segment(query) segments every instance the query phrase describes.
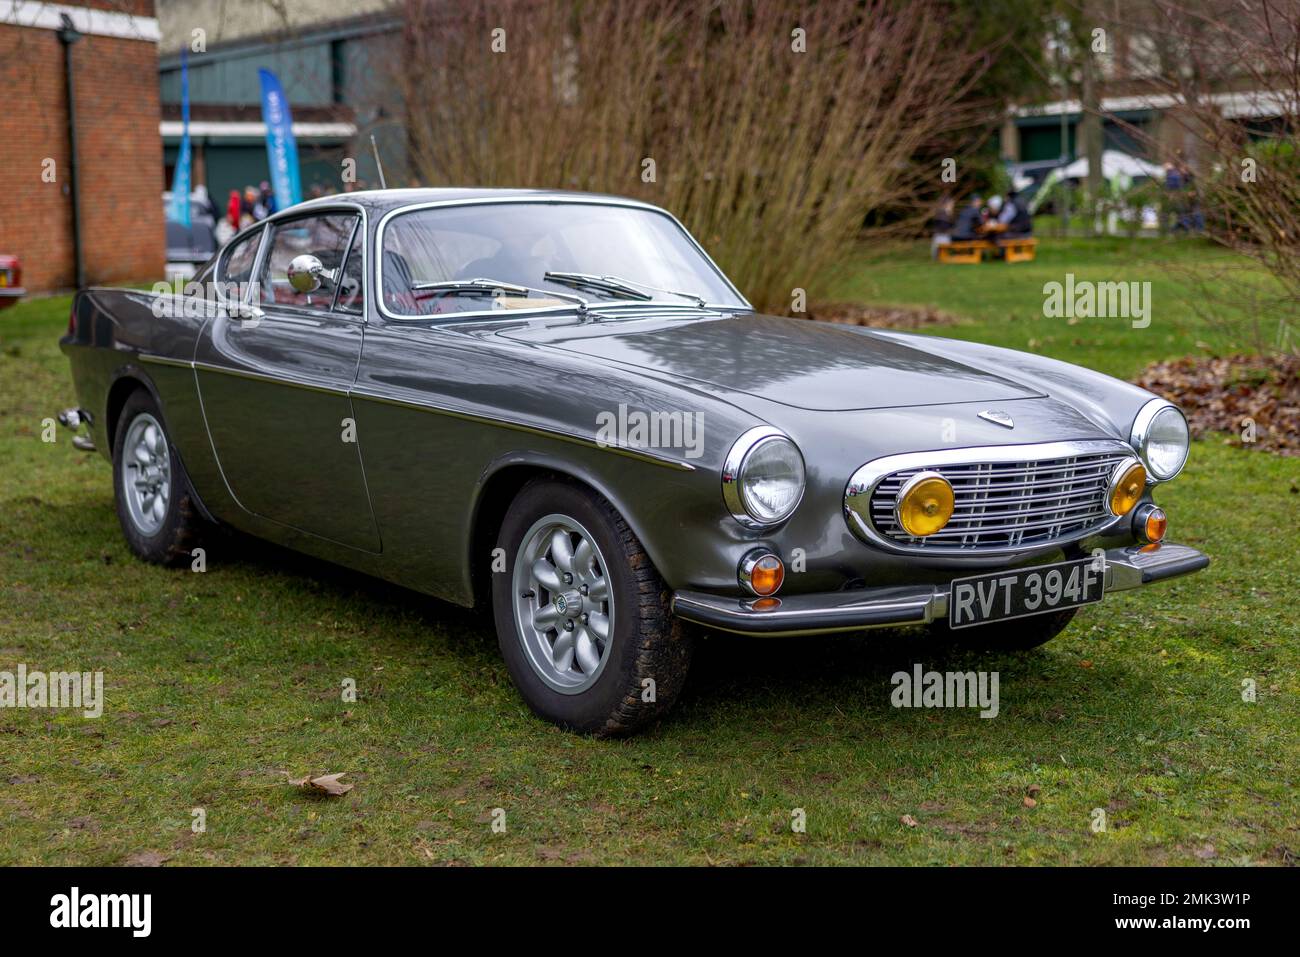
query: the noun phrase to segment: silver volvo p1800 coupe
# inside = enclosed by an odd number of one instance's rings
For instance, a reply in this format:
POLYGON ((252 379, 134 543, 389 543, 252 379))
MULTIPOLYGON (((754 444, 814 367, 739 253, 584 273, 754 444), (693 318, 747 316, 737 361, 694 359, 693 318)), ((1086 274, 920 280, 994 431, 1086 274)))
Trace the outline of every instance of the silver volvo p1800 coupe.
POLYGON ((462 605, 491 608, 502 655, 523 698, 538 715, 581 733, 614 734, 634 730, 672 705, 689 669, 693 625, 748 634, 796 636, 921 624, 976 646, 1032 647, 1058 634, 1085 603, 1207 566, 1199 551, 1164 541, 1166 518, 1152 492, 1181 472, 1190 448, 1185 418, 1172 404, 1124 382, 1040 356, 955 340, 759 315, 671 214, 638 201, 560 191, 427 189, 362 192, 299 204, 237 234, 182 292, 92 288, 78 294, 62 348, 70 359, 79 405, 62 416, 112 462, 119 521, 132 550, 150 562, 186 562, 208 523, 218 523, 462 605))

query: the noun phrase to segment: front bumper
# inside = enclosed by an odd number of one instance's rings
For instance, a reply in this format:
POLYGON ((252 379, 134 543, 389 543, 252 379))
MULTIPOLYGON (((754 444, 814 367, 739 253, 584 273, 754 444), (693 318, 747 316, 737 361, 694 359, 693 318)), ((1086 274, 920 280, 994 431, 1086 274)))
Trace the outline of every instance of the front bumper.
MULTIPOLYGON (((680 590, 673 595, 672 606, 674 613, 683 619, 720 630, 753 635, 802 635, 923 624, 948 617, 949 585, 922 585, 862 589, 785 597, 772 602, 680 590)), ((1132 546, 1105 551, 1105 593, 1127 590, 1207 568, 1210 558, 1195 549, 1174 543, 1155 546, 1132 546)))

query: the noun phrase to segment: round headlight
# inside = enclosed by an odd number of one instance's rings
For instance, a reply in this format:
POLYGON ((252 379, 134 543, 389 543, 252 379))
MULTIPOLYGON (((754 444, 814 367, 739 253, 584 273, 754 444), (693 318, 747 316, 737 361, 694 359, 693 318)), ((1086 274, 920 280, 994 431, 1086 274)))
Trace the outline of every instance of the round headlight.
POLYGON ((1166 401, 1157 399, 1150 402, 1141 409, 1133 426, 1131 442, 1146 467, 1151 480, 1163 482, 1172 479, 1182 470, 1189 452, 1190 438, 1187 423, 1179 409, 1166 401))
POLYGON ((733 516, 748 527, 775 525, 789 517, 802 499, 805 483, 805 469, 800 451, 789 438, 774 428, 765 426, 752 429, 739 438, 727 456, 722 475, 724 499, 733 516))

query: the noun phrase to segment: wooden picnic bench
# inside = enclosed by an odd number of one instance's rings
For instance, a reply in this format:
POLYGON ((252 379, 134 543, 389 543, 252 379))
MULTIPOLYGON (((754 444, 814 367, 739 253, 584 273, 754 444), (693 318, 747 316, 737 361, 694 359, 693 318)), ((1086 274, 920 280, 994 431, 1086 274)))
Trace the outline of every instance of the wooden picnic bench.
POLYGON ((1037 241, 1034 237, 1023 237, 1025 238, 1005 239, 1001 240, 997 243, 1004 251, 1005 262, 1010 263, 1035 260, 1037 241))
POLYGON ((1010 263, 1034 260, 1036 253, 1037 239, 1030 237, 993 241, 986 239, 955 241, 938 246, 938 258, 941 263, 962 264, 977 264, 981 262, 986 252, 1002 251, 1006 262, 1010 263))
POLYGON ((983 253, 995 249, 994 243, 979 238, 978 240, 955 241, 938 246, 938 257, 940 262, 956 264, 977 264, 981 262, 983 253))

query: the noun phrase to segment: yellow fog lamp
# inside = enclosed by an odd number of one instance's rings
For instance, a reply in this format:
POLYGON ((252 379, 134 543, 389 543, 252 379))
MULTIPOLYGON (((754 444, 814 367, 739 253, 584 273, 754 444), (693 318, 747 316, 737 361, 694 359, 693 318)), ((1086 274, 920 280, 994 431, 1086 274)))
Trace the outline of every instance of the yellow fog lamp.
POLYGON ((935 534, 946 526, 953 514, 955 503, 953 490, 949 482, 937 472, 923 471, 906 481, 898 493, 895 505, 895 516, 898 523, 909 535, 920 538, 935 534))
POLYGON ((1137 459, 1128 459, 1118 464, 1112 473, 1107 494, 1107 501, 1110 512, 1116 516, 1126 515, 1138 504, 1145 490, 1147 474, 1144 466, 1137 459))

